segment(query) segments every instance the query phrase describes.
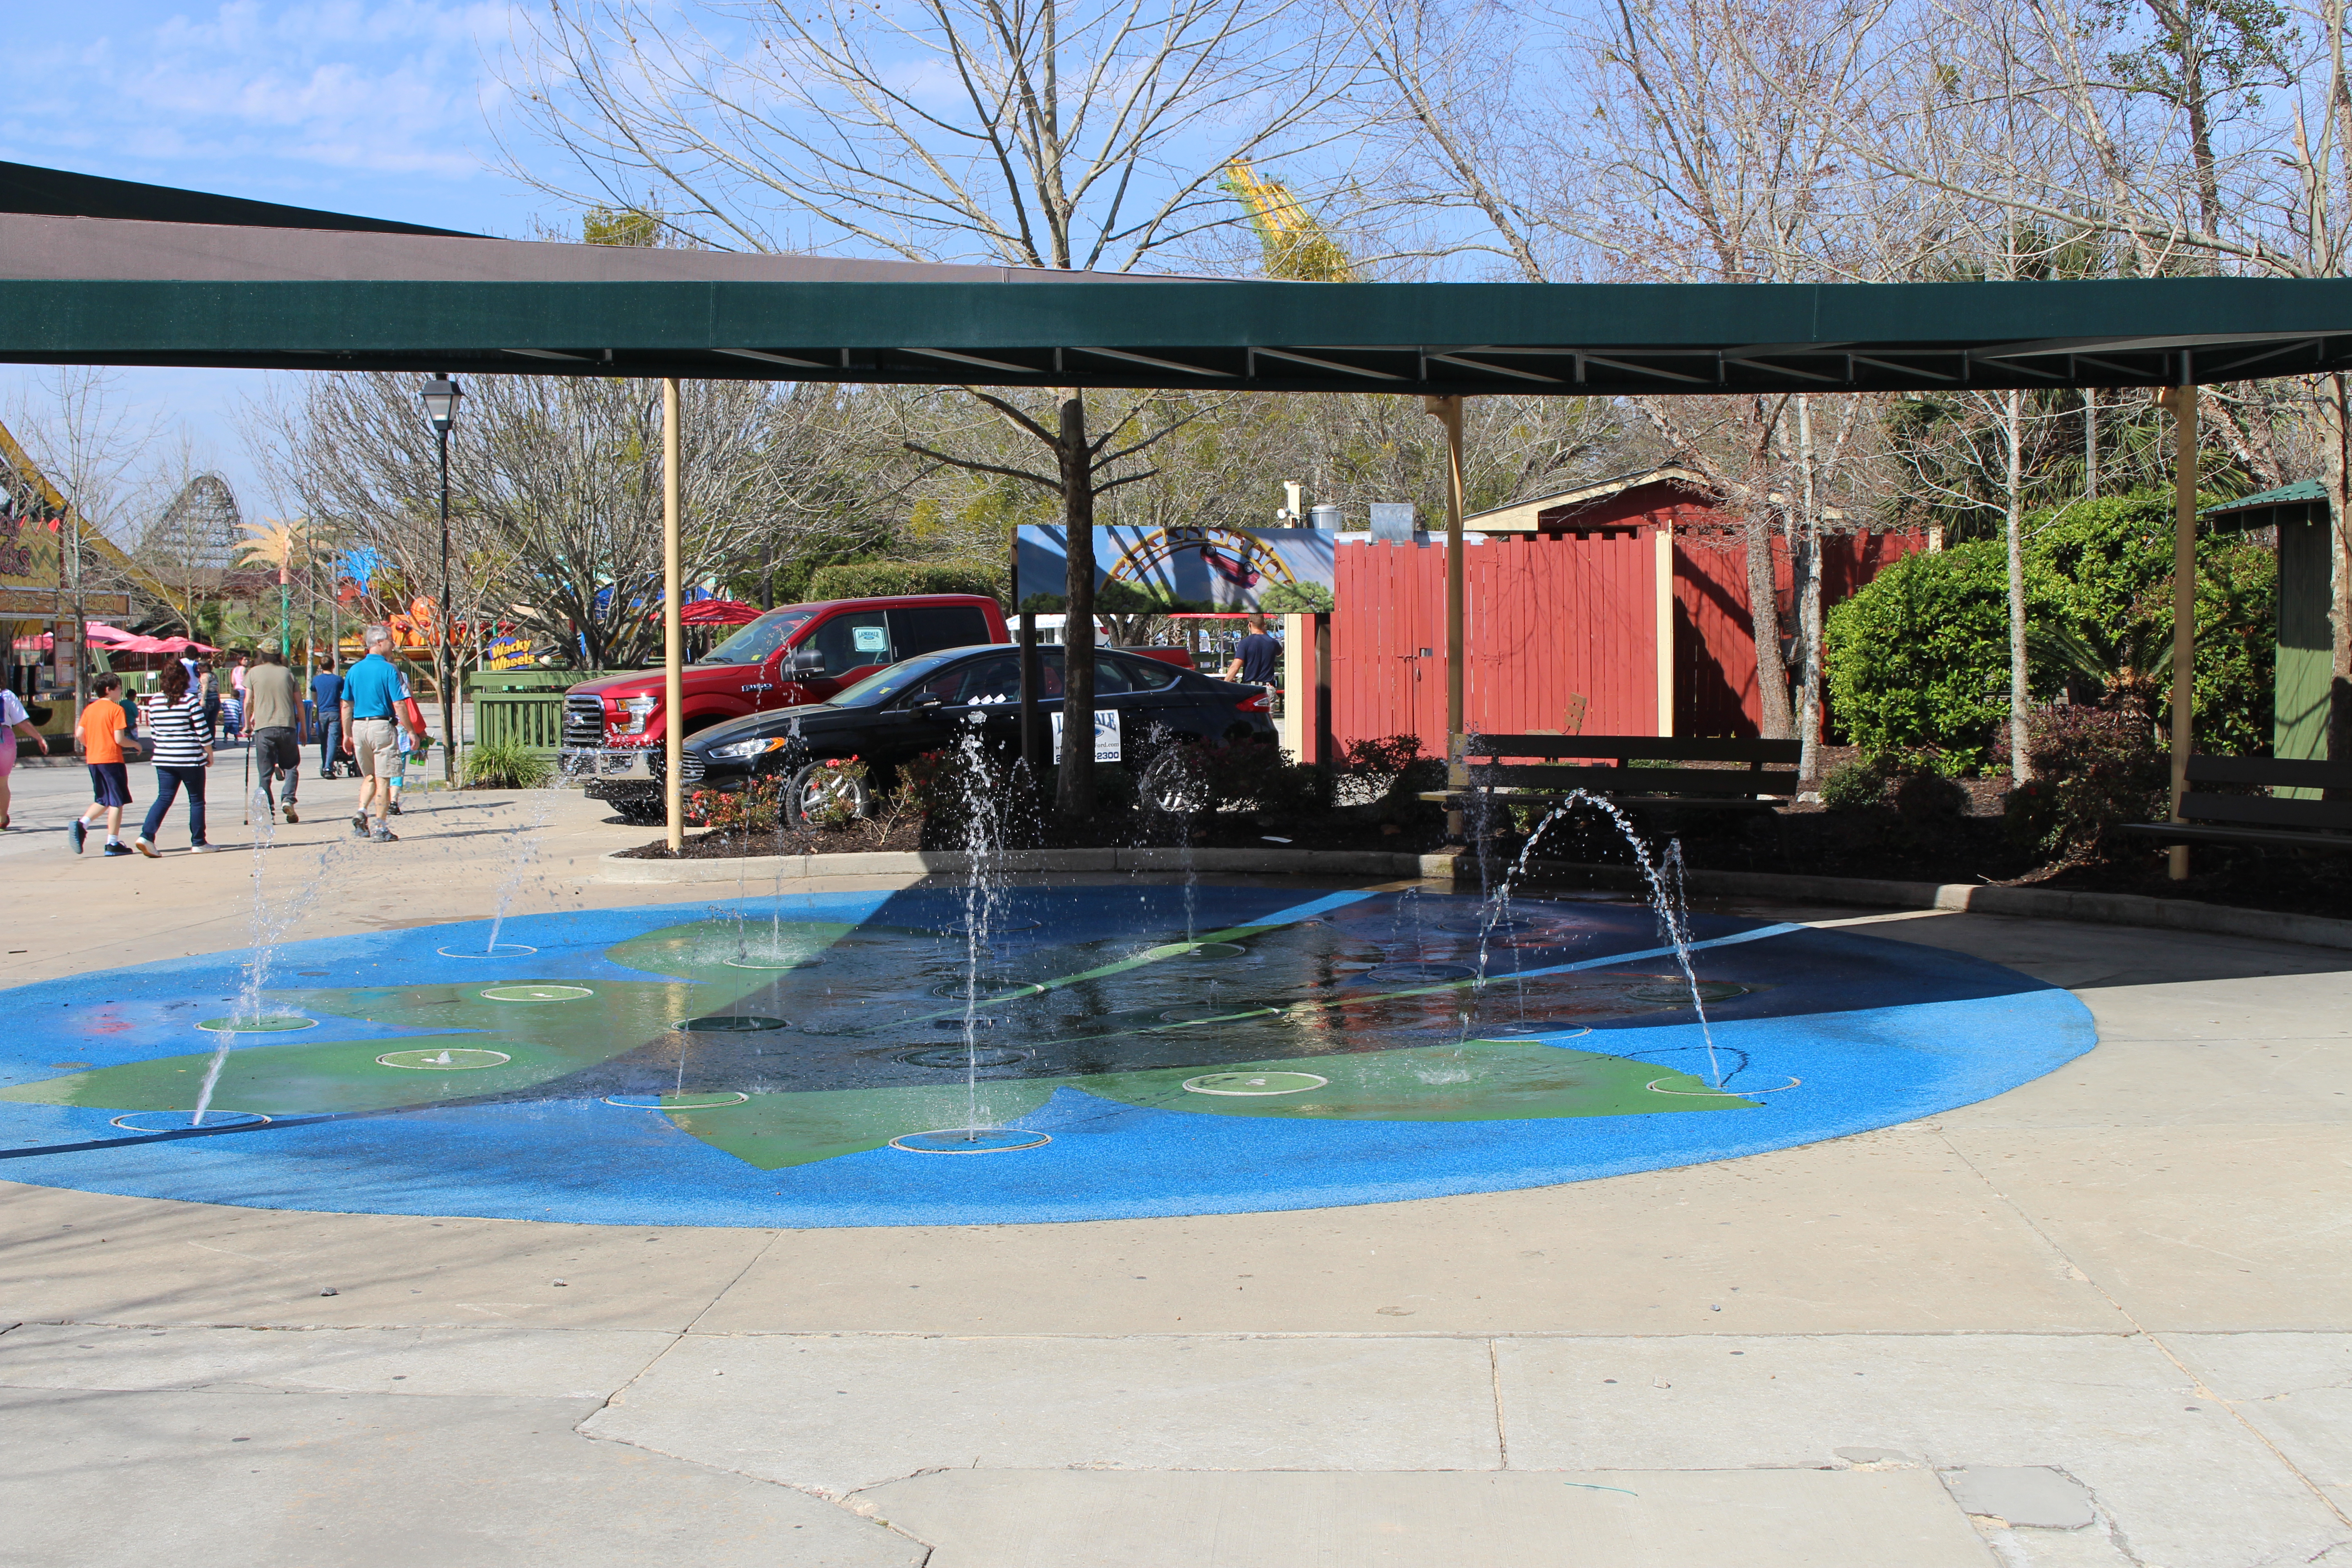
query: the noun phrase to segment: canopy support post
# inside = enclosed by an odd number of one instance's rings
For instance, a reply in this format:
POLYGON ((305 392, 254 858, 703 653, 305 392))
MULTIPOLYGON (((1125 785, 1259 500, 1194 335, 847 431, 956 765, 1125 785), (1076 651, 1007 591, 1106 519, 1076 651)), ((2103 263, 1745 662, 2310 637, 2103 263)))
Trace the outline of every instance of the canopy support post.
MULTIPOLYGON (((1459 753, 1465 743, 1465 574, 1463 525, 1465 507, 1463 456, 1463 398, 1459 395, 1424 397, 1424 407, 1442 423, 1446 438, 1445 679, 1446 726, 1449 759, 1459 753)), ((1448 808, 1447 841, 1459 844, 1464 831, 1463 814, 1458 806, 1448 808)))
POLYGON ((680 386, 674 377, 662 381, 663 434, 663 533, 664 575, 663 607, 665 686, 664 690, 666 843, 673 857, 682 851, 683 843, 682 782, 682 653, 683 649, 680 504, 680 386))
MULTIPOLYGON (((2198 490, 2198 388, 2188 378, 2187 357, 2184 353, 2183 380, 2168 400, 2175 420, 2175 528, 2173 613, 2174 618, 2170 727, 2170 822, 2183 822, 2182 805, 2187 787, 2187 765, 2193 745, 2193 722, 2196 567, 2195 549, 2198 490)), ((2168 849, 2168 876, 2176 882, 2189 879, 2190 868, 2189 846, 2177 843, 2168 849)))

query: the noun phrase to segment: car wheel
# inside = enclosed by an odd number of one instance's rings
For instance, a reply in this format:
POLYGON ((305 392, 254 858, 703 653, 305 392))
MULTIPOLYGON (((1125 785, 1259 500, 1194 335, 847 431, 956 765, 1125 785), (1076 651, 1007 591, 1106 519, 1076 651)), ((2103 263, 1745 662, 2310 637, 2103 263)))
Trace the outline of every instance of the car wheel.
POLYGON ((1210 802, 1210 789, 1205 767, 1195 747, 1181 744, 1166 746, 1144 771, 1139 782, 1139 794, 1146 809, 1168 815, 1187 816, 1203 809, 1210 802))
POLYGON ((865 816, 870 801, 866 783, 855 775, 821 761, 805 764, 793 773, 786 791, 786 814, 793 827, 813 829, 838 823, 843 817, 865 816))

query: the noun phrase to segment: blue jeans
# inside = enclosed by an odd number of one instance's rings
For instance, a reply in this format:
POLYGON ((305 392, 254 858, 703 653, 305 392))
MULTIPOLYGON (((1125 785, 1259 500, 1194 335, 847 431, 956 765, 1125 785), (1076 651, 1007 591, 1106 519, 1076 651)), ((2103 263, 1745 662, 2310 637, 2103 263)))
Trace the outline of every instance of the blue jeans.
POLYGON ((184 786, 188 793, 190 839, 192 844, 205 844, 205 767, 157 766, 157 792, 139 836, 152 845, 180 789, 184 786))
POLYGON ((321 715, 320 721, 320 771, 322 776, 331 776, 341 759, 341 728, 339 716, 321 715))

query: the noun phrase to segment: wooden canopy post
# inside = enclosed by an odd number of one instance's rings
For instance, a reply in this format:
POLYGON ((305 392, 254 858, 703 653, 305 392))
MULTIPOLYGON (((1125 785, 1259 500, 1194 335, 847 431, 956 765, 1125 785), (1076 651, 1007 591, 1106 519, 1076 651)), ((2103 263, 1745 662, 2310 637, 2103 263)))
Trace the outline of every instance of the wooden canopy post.
MULTIPOLYGON (((2195 549, 2198 490, 2198 389, 2189 380, 2187 351, 2183 353, 2182 380, 2165 401, 2175 419, 2175 478, 2174 623, 2170 729, 2170 822, 2181 822, 2189 758, 2193 746, 2193 723, 2196 564, 2195 549)), ((2181 843, 2169 847, 2168 872, 2171 880, 2186 880, 2189 874, 2189 846, 2181 843)))
MULTIPOLYGON (((1461 755, 1465 735, 1465 574, 1463 525, 1465 504, 1463 458, 1463 400, 1460 395, 1425 396, 1424 406, 1444 426, 1447 447, 1445 591, 1445 694, 1449 759, 1461 755)), ((1460 808, 1449 808, 1447 832, 1449 841, 1460 842, 1464 824, 1460 808)))
POLYGON ((682 786, 682 651, 683 647, 680 504, 680 405, 678 382, 673 377, 662 381, 663 430, 663 509, 665 685, 664 689, 666 843, 673 856, 683 849, 682 786))

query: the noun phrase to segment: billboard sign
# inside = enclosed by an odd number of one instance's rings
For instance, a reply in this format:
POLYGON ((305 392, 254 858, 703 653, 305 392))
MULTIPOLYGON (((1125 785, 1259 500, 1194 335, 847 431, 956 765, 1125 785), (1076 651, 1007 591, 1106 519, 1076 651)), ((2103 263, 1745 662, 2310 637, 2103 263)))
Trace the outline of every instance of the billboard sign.
MULTIPOLYGON (((1119 581, 1183 602, 1182 608, 1202 611, 1248 612, 1262 609, 1261 596, 1279 584, 1333 590, 1335 533, 1312 529, 1256 529, 1210 525, 1157 526, 1098 526, 1093 531, 1097 585, 1119 581)), ((1067 567, 1065 529, 1025 524, 1019 530, 1017 602, 1033 595, 1065 593, 1067 567)))

